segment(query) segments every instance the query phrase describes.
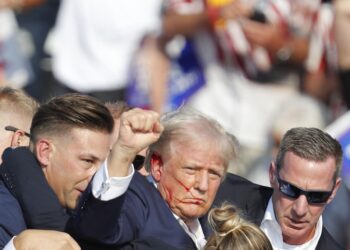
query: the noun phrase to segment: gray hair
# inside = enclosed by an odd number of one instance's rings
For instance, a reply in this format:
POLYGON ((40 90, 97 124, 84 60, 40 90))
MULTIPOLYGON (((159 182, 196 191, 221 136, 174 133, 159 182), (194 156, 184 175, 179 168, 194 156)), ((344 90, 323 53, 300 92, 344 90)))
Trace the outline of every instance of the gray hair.
POLYGON ((291 152, 300 157, 304 159, 320 162, 325 161, 329 157, 333 157, 336 163, 336 167, 334 175, 334 180, 335 182, 340 173, 342 162, 342 155, 343 155, 341 146, 337 140, 333 138, 327 133, 319 129, 315 128, 298 127, 291 129, 286 132, 283 138, 278 151, 276 159, 276 167, 279 172, 283 166, 283 161, 286 153, 291 152))
POLYGON ((164 130, 158 141, 149 146, 145 161, 145 166, 148 171, 150 171, 150 162, 151 156, 155 153, 162 154, 171 151, 171 144, 174 143, 185 147, 191 144, 197 143, 201 144, 210 142, 211 143, 215 143, 215 149, 218 149, 225 164, 226 170, 231 162, 235 160, 237 156, 237 140, 232 134, 228 134, 224 128, 215 120, 206 116, 198 111, 193 109, 182 107, 174 111, 166 113, 161 117, 161 122, 164 126, 164 130))

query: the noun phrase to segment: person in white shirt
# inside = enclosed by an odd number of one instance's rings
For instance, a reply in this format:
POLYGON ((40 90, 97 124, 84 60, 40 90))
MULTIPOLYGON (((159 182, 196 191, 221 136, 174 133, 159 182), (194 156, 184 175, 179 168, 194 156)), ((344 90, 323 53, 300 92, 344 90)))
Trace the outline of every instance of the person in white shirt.
POLYGON ((240 204, 240 208, 244 209, 244 213, 262 229, 270 240, 274 249, 313 250, 342 249, 323 225, 322 214, 326 207, 334 198, 341 182, 339 175, 342 161, 342 150, 339 142, 328 134, 317 128, 296 127, 287 131, 282 140, 275 160, 270 164, 269 177, 271 188, 257 185, 246 180, 240 182, 232 181, 233 176, 227 176, 227 181, 219 193, 217 202, 224 200, 234 203, 240 204), (240 189, 244 196, 232 196, 232 189, 240 189))
POLYGON ((160 28, 160 22, 161 0, 151 0, 139 1, 135 0, 123 1, 106 0, 102 2, 98 0, 78 0, 74 1, 62 0, 60 6, 56 24, 53 30, 52 43, 52 71, 57 83, 52 84, 52 94, 56 96, 68 92, 78 92, 88 94, 98 98, 103 101, 110 101, 125 100, 125 91, 128 81, 129 68, 133 57, 146 34, 157 34, 160 28))

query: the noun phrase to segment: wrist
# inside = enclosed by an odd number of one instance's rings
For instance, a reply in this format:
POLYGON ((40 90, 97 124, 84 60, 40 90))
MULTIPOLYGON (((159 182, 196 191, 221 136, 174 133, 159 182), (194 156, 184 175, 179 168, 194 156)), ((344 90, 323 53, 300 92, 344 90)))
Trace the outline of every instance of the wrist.
POLYGON ((127 176, 129 171, 129 167, 133 162, 133 161, 136 156, 137 152, 131 149, 121 146, 123 145, 115 144, 107 160, 108 172, 111 177, 118 177, 127 176))

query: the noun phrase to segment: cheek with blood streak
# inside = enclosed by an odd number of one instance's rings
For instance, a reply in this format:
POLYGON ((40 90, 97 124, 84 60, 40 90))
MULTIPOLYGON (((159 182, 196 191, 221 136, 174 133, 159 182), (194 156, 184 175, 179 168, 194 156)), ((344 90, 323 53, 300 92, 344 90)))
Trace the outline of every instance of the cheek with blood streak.
MULTIPOLYGON (((193 201, 194 199, 194 202, 189 202, 192 204, 201 205, 203 201, 202 199, 199 199, 195 197, 193 197, 192 193, 190 193, 190 192, 191 188, 192 187, 188 187, 182 182, 176 178, 174 176, 174 178, 180 185, 180 186, 184 188, 187 193, 189 193, 191 194, 192 198, 193 201)), ((183 203, 187 203, 185 202, 184 202, 177 198, 175 198, 177 202, 183 203)), ((169 189, 168 191, 170 192, 169 189)), ((172 196, 171 198, 173 198, 172 196)))
POLYGON ((165 188, 166 194, 166 199, 168 202, 172 202, 173 200, 173 194, 172 190, 171 190, 167 188, 165 188))
POLYGON ((189 192, 191 188, 186 186, 186 185, 176 178, 174 177, 175 180, 184 188, 186 192, 189 192))
MULTIPOLYGON (((168 202, 172 202, 174 198, 173 195, 173 190, 166 187, 164 187, 166 195, 166 198, 168 202)), ((188 187, 179 180, 178 179, 174 177, 175 181, 179 183, 182 188, 184 188, 187 193, 189 192, 191 188, 188 187)), ((177 198, 175 198, 176 201, 180 202, 182 201, 177 198)))

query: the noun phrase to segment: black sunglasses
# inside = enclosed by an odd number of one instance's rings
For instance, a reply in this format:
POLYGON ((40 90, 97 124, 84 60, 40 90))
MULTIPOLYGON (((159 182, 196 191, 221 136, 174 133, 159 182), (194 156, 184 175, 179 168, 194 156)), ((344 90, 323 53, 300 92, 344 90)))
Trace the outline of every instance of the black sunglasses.
MULTIPOLYGON (((19 130, 18 128, 11 126, 7 126, 6 125, 5 130, 13 132, 15 132, 19 130)), ((29 133, 25 132, 24 131, 24 135, 30 138, 31 136, 29 133)))
POLYGON ((323 204, 327 202, 333 191, 333 187, 331 191, 321 191, 315 190, 311 191, 307 191, 297 187, 290 183, 280 178, 279 175, 276 175, 279 185, 279 191, 286 196, 293 199, 297 199, 300 195, 305 195, 309 204, 323 204))

